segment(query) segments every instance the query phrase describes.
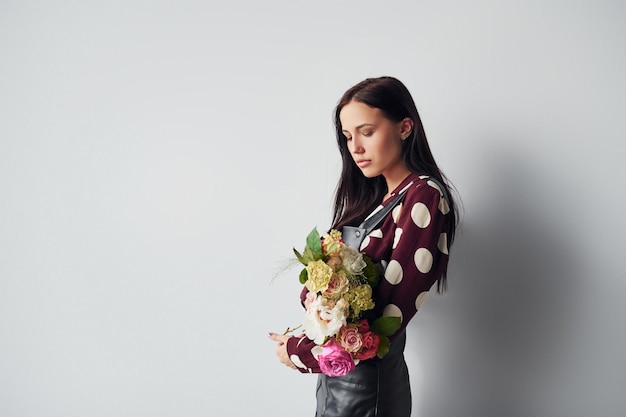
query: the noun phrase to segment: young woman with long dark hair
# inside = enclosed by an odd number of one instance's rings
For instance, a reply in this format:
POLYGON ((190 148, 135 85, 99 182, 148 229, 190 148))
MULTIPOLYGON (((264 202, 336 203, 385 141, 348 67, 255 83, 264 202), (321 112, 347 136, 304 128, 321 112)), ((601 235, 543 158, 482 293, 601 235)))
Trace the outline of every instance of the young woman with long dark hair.
MULTIPOLYGON (((408 372, 403 353, 406 339, 405 328, 420 307, 426 295, 435 284, 438 292, 445 291, 450 246, 454 240, 458 217, 456 204, 450 184, 438 166, 431 152, 414 100, 405 85, 393 77, 368 78, 347 90, 334 110, 337 141, 343 165, 336 191, 332 229, 344 230, 348 226, 357 226, 402 194, 402 199, 359 244, 358 249, 380 265, 381 278, 373 293, 375 316, 400 317, 401 326, 390 338, 390 351, 381 359, 375 358, 359 362, 355 369, 344 376, 329 376, 321 373, 314 349, 316 344, 305 336, 289 336, 272 333, 269 337, 277 343, 276 352, 282 363, 303 373, 318 373, 316 417, 409 417, 411 412, 411 396, 408 372)), ((305 287, 300 298, 304 301, 307 292, 305 287)))

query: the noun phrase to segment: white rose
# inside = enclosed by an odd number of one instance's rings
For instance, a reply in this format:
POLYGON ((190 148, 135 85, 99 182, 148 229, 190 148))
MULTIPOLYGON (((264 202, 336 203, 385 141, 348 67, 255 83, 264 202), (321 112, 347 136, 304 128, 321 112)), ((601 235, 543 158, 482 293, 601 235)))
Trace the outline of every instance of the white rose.
POLYGON ((349 304, 344 299, 337 302, 318 296, 316 300, 312 301, 308 306, 303 325, 304 327, 306 336, 320 346, 327 336, 334 336, 346 323, 349 304))
POLYGON ((356 275, 360 274, 367 264, 363 259, 363 255, 357 250, 351 247, 346 246, 342 254, 344 268, 348 273, 352 275, 356 275))

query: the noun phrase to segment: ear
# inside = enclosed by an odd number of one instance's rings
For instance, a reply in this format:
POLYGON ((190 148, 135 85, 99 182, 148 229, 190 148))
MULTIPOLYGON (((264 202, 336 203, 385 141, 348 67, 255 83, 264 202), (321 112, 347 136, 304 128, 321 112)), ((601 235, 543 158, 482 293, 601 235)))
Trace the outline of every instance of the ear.
POLYGON ((406 139, 411 133, 413 129, 414 124, 412 119, 408 117, 405 117, 400 123, 400 133, 402 140, 406 139))

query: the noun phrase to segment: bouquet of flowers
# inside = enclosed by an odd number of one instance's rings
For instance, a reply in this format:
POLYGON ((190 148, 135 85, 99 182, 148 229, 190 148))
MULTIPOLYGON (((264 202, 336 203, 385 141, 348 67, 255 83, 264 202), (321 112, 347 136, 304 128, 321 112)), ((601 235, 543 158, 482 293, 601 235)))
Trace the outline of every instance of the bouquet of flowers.
POLYGON ((315 227, 307 237, 305 250, 301 253, 294 248, 294 252, 299 262, 305 266, 298 277, 308 290, 304 303, 306 310, 303 326, 305 335, 316 343, 313 353, 317 357, 322 373, 331 376, 342 376, 354 370, 359 361, 370 359, 376 356, 381 358, 389 352, 389 338, 400 326, 400 317, 380 317, 370 322, 365 318, 363 313, 373 309, 372 288, 378 284, 379 276, 376 266, 369 257, 344 243, 340 231, 334 229, 320 237, 315 227))

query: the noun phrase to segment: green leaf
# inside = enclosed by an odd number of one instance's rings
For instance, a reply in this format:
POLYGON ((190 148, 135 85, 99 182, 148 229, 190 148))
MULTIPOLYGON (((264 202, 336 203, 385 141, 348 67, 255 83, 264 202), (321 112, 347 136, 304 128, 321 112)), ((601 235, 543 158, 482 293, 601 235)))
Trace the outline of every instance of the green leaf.
POLYGON ((375 263, 368 257, 364 255, 363 258, 366 263, 366 267, 364 268, 362 272, 364 276, 367 280, 371 287, 375 287, 378 283, 380 278, 378 273, 378 269, 375 263))
POLYGON ((308 279, 308 273, 306 269, 304 267, 299 276, 299 280, 301 284, 305 284, 305 283, 308 279))
POLYGON ((302 254, 301 254, 294 248, 293 247, 294 254, 295 254, 297 258, 302 264, 307 265, 307 263, 304 258, 302 254))
POLYGON ((385 336, 380 336, 379 339, 379 345, 377 351, 377 356, 382 359, 389 351, 390 347, 390 343, 389 339, 385 336))
POLYGON ((307 237, 306 242, 306 246, 312 250, 313 251, 321 254, 322 253, 322 249, 320 237, 319 233, 315 227, 309 234, 307 237))
POLYGON ((314 251, 309 247, 307 246, 304 251, 303 258, 305 261, 307 266, 309 262, 311 262, 317 260, 323 259, 324 256, 323 253, 314 251))
POLYGON ((379 335, 384 336, 390 336, 396 332, 401 326, 401 321, 400 317, 393 317, 385 316, 379 318, 372 323, 372 330, 379 335))

